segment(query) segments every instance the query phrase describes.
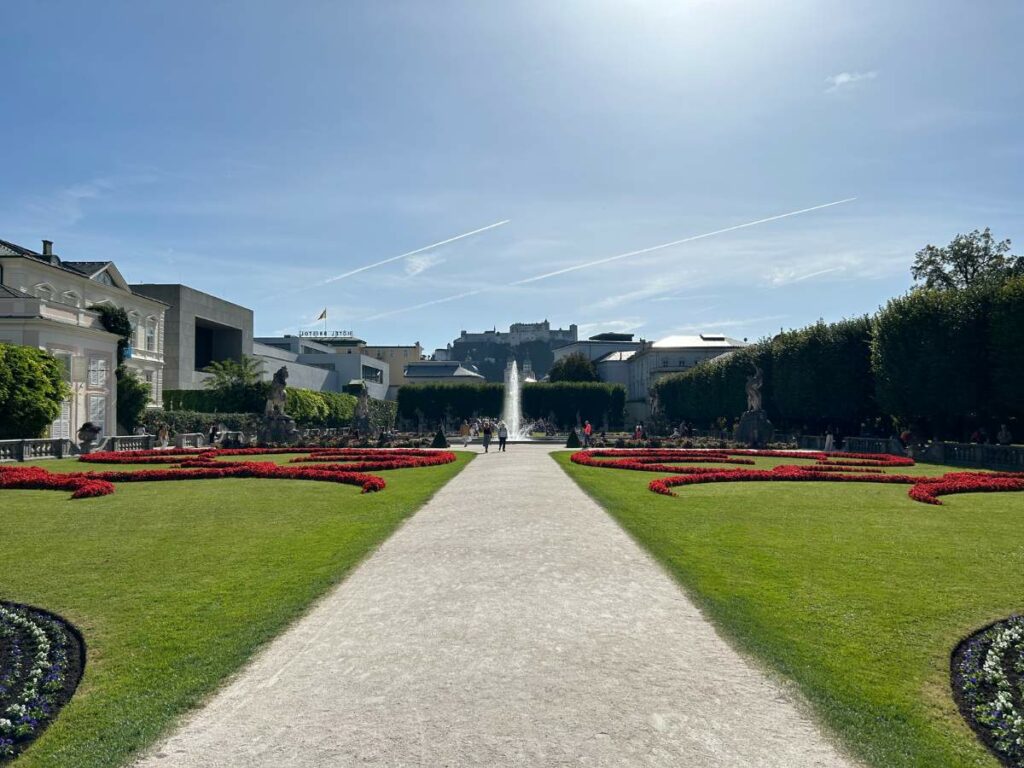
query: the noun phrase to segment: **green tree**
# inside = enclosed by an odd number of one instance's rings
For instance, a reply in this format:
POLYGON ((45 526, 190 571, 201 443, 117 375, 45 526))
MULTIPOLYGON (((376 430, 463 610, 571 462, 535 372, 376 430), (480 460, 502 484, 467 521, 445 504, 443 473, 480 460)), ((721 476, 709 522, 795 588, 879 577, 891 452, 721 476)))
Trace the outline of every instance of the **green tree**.
POLYGON ((229 412, 257 412, 263 409, 269 389, 267 383, 261 381, 263 362, 254 357, 245 355, 239 360, 229 359, 221 361, 214 361, 203 370, 212 377, 205 382, 206 388, 214 393, 218 409, 229 412))
POLYGON ((913 278, 923 287, 937 289, 964 289, 988 283, 1000 283, 1013 276, 1024 274, 1024 258, 1008 254, 1011 246, 1010 240, 995 241, 987 227, 983 232, 975 230, 966 235, 957 234, 947 247, 937 247, 929 244, 917 253, 911 270, 913 278))
POLYGON ((117 417, 122 426, 130 432, 141 422, 150 397, 150 388, 148 384, 141 380, 135 372, 126 368, 118 371, 117 382, 117 417))
POLYGON ((561 382, 596 382, 600 381, 595 364, 587 356, 581 353, 573 353, 556 361, 551 367, 548 374, 549 379, 552 383, 561 382))
POLYGON ((263 362, 253 356, 243 355, 241 360, 229 359, 211 362, 203 371, 212 377, 205 382, 205 386, 210 389, 218 390, 236 387, 248 387, 256 384, 261 381, 263 370, 263 362))
POLYGON ((69 389, 64 380, 64 371, 60 362, 47 352, 34 348, 0 343, 0 439, 38 438, 43 435, 46 429, 60 414, 61 404, 69 395, 69 389))

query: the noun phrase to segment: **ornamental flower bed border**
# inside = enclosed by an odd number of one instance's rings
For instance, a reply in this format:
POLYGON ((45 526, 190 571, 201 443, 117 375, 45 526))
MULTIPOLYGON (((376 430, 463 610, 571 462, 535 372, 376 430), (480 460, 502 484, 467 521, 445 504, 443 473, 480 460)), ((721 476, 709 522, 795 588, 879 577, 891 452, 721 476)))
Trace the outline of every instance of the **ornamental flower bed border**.
POLYGON ((989 624, 962 640, 950 656, 950 681, 953 697, 962 716, 978 737, 1003 765, 1013 768, 1024 766, 1024 617, 1016 615, 989 624), (998 645, 1001 640, 1004 653, 1000 656, 998 645))
POLYGON ((13 760, 43 732, 72 697, 82 678, 86 661, 86 646, 83 636, 71 623, 56 614, 34 606, 0 601, 0 765, 13 760), (31 659, 24 658, 26 649, 33 654, 31 659), (27 662, 31 664, 30 670, 24 671, 27 662))
POLYGON ((861 482, 910 485, 908 492, 909 498, 922 503, 941 505, 940 496, 960 493, 1024 491, 1024 473, 976 472, 952 472, 936 477, 884 473, 884 468, 914 465, 913 459, 885 454, 855 454, 761 450, 742 450, 632 449, 584 451, 575 452, 569 460, 580 465, 603 468, 676 473, 671 476, 650 481, 648 490, 662 495, 675 496, 674 487, 719 482, 789 482, 810 481, 833 482, 861 482), (815 465, 780 465, 771 470, 712 467, 679 467, 679 463, 712 463, 753 464, 753 457, 815 459, 815 465))
POLYGON ((114 483, 210 479, 234 477, 269 479, 300 479, 361 486, 363 493, 382 491, 387 486, 384 479, 369 472, 435 466, 456 461, 455 453, 447 451, 431 451, 415 449, 324 449, 315 448, 264 449, 244 449, 149 451, 92 454, 79 460, 110 464, 174 464, 178 466, 155 469, 90 471, 69 473, 53 473, 36 466, 0 466, 0 489, 71 490, 73 499, 102 496, 114 493, 114 483), (307 452, 311 455, 304 459, 331 463, 314 466, 279 465, 272 462, 238 461, 214 461, 218 456, 247 456, 307 452))

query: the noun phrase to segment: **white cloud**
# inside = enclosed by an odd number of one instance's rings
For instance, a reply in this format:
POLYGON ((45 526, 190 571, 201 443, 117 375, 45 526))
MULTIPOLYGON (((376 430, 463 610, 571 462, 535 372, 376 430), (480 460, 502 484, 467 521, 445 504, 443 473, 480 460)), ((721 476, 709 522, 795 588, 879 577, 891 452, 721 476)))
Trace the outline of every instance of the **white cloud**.
POLYGON ((770 276, 771 283, 776 286, 782 286, 807 280, 833 273, 846 271, 846 266, 836 266, 802 273, 792 268, 781 268, 773 270, 770 276))
POLYGON ((435 254, 420 254, 408 257, 405 261, 405 274, 410 277, 418 275, 430 268, 444 262, 444 258, 435 254))
POLYGON ((843 72, 826 77, 824 81, 830 85, 825 91, 827 93, 833 93, 843 89, 847 89, 865 81, 872 80, 879 76, 877 71, 873 70, 865 72, 843 72))

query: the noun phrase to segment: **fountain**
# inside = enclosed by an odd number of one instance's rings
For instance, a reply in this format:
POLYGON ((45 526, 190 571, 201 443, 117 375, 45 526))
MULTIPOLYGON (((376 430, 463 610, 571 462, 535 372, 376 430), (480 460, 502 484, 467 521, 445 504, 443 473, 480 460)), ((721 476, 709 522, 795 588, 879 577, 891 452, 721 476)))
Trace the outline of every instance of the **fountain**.
POLYGON ((519 441, 531 441, 529 426, 523 423, 521 404, 521 383, 517 361, 512 358, 507 367, 505 373, 505 388, 502 418, 508 430, 510 440, 519 441))

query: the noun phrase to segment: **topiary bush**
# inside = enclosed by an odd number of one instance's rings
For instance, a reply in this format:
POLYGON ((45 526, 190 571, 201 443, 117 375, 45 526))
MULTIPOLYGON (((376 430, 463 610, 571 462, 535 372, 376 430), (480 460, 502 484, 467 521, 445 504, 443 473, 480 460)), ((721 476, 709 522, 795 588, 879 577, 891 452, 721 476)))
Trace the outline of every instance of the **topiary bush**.
POLYGON ((439 429, 432 440, 431 447, 444 449, 449 447, 449 443, 442 430, 439 429))
POLYGON ((575 429, 570 430, 566 444, 566 448, 579 448, 583 446, 575 429))

